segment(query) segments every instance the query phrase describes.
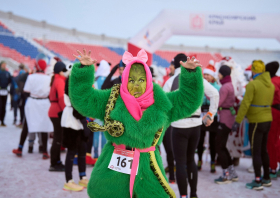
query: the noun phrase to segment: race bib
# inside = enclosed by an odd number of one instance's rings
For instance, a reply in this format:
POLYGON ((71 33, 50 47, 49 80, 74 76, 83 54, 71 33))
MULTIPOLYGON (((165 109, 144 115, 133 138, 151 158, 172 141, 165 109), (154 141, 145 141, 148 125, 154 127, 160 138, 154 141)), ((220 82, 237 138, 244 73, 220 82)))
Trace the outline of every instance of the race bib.
MULTIPOLYGON (((110 162, 108 168, 115 171, 127 174, 131 174, 131 171, 134 154, 134 151, 126 150, 118 148, 115 148, 110 162)), ((137 169, 136 174, 137 176, 138 170, 138 166, 137 169)))
POLYGON ((1 90, 0 91, 0 95, 3 96, 7 96, 8 94, 8 90, 3 89, 1 90))

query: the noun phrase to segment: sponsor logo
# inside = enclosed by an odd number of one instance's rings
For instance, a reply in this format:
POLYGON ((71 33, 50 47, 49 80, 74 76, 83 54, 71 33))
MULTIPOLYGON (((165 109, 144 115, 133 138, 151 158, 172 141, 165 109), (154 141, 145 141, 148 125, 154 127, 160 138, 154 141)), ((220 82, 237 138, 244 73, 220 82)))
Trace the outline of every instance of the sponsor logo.
POLYGON ((195 14, 191 14, 190 17, 190 28, 194 30, 200 30, 204 29, 204 15, 195 14))
POLYGON ((111 164, 110 169, 114 169, 114 166, 112 165, 111 164))

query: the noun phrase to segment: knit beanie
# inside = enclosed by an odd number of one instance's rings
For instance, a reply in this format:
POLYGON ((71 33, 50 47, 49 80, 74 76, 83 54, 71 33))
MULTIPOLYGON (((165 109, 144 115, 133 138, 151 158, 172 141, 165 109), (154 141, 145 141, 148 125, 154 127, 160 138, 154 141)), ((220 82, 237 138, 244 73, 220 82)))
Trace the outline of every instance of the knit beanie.
POLYGON ((57 74, 61 72, 61 71, 66 72, 67 71, 66 66, 63 62, 58 61, 54 66, 54 73, 57 74))
POLYGON ((251 70, 253 71, 251 72, 257 73, 261 73, 265 72, 265 65, 263 61, 261 60, 254 60, 252 64, 251 70))
POLYGON ((223 77, 229 76, 231 73, 231 68, 228 66, 224 65, 220 67, 219 71, 220 75, 221 73, 223 77))
POLYGON ((184 61, 183 62, 187 61, 187 56, 185 54, 181 53, 179 54, 177 54, 174 58, 174 65, 175 69, 176 69, 180 67, 180 61, 184 61))
POLYGON ((278 71, 279 67, 279 63, 276 61, 272 61, 274 62, 271 62, 267 64, 266 65, 266 72, 267 70, 270 74, 271 78, 275 76, 277 71, 278 71))
POLYGON ((123 63, 122 59, 119 64, 119 67, 124 67, 127 66, 123 63))
POLYGON ((47 65, 46 61, 42 59, 40 59, 35 65, 37 71, 44 71, 46 69, 47 65))

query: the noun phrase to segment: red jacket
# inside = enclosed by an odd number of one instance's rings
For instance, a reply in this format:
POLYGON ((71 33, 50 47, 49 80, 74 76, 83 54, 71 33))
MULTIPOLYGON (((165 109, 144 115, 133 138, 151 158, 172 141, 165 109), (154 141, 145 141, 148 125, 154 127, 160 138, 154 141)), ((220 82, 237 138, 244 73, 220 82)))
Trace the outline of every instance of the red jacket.
POLYGON ((62 76, 58 74, 55 74, 53 84, 52 84, 49 96, 51 103, 51 105, 48 113, 49 117, 54 118, 58 118, 58 113, 63 111, 64 107, 65 107, 64 98, 65 85, 66 77, 62 76))
POLYGON ((273 100, 273 105, 278 104, 280 104, 280 77, 276 76, 271 79, 271 80, 275 87, 274 99, 273 100))

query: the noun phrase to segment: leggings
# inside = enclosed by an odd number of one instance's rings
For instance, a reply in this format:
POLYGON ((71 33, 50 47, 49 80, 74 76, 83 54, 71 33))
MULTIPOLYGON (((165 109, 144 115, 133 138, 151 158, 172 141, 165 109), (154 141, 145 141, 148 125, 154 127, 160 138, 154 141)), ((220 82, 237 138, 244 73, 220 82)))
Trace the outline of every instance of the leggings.
POLYGON ((226 146, 229 134, 231 131, 232 130, 225 125, 226 124, 221 123, 220 124, 217 131, 216 142, 216 150, 218 154, 220 164, 221 164, 222 169, 227 169, 231 164, 232 166, 232 160, 229 152, 226 146))
POLYGON ((61 118, 57 117, 59 118, 51 118, 51 120, 53 124, 54 128, 54 132, 52 145, 51 150, 51 166, 55 166, 57 164, 61 163, 60 156, 60 151, 62 140, 62 136, 63 130, 60 123, 61 122, 61 118))
MULTIPOLYGON (((91 155, 93 143, 94 133, 90 131, 89 137, 87 143, 87 153, 90 153, 91 155)), ((83 129, 86 130, 88 129, 83 129)))
POLYGON ((207 127, 203 124, 201 127, 201 131, 200 138, 197 150, 199 161, 202 161, 202 157, 204 150, 204 143, 206 131, 209 131, 209 142, 210 148, 211 162, 215 162, 216 160, 216 144, 215 142, 216 138, 217 130, 219 123, 217 120, 217 116, 214 117, 214 122, 208 127, 207 127))
POLYGON ((4 123, 5 113, 6 115, 6 110, 7 96, 0 96, 0 120, 3 124, 4 123))
POLYGON ((267 150, 267 144, 268 134, 271 126, 271 122, 264 122, 262 123, 249 123, 249 135, 253 160, 253 164, 256 178, 257 177, 261 177, 261 166, 263 166, 264 174, 263 178, 266 179, 270 179, 269 172, 269 158, 267 150))
POLYGON ((167 161, 169 169, 169 179, 171 180, 175 180, 174 173, 174 160, 172 148, 172 128, 170 125, 169 129, 168 127, 163 138, 163 144, 165 148, 166 152, 167 161))
POLYGON ((17 112, 19 107, 18 106, 18 100, 13 100, 11 101, 13 104, 14 118, 14 121, 16 121, 17 117, 17 112))
POLYGON ((197 186, 197 167, 194 159, 195 151, 197 147, 200 136, 200 126, 189 128, 177 128, 173 127, 172 136, 172 141, 174 156, 176 163, 176 178, 180 194, 181 195, 187 195, 187 187, 189 181, 191 192, 191 196, 196 196, 197 186), (186 163, 187 165, 187 172, 186 169, 186 163))
POLYGON ((19 145, 21 145, 22 148, 23 146, 28 134, 28 128, 27 123, 25 118, 23 121, 23 127, 21 133, 19 145))
POLYGON ((67 149, 67 153, 65 161, 65 172, 66 182, 67 182, 73 178, 72 175, 73 164, 73 160, 75 155, 78 154, 78 166, 80 179, 82 179, 83 176, 86 176, 86 159, 85 161, 86 154, 86 150, 87 144, 85 141, 81 141, 77 148, 75 149, 67 149))

